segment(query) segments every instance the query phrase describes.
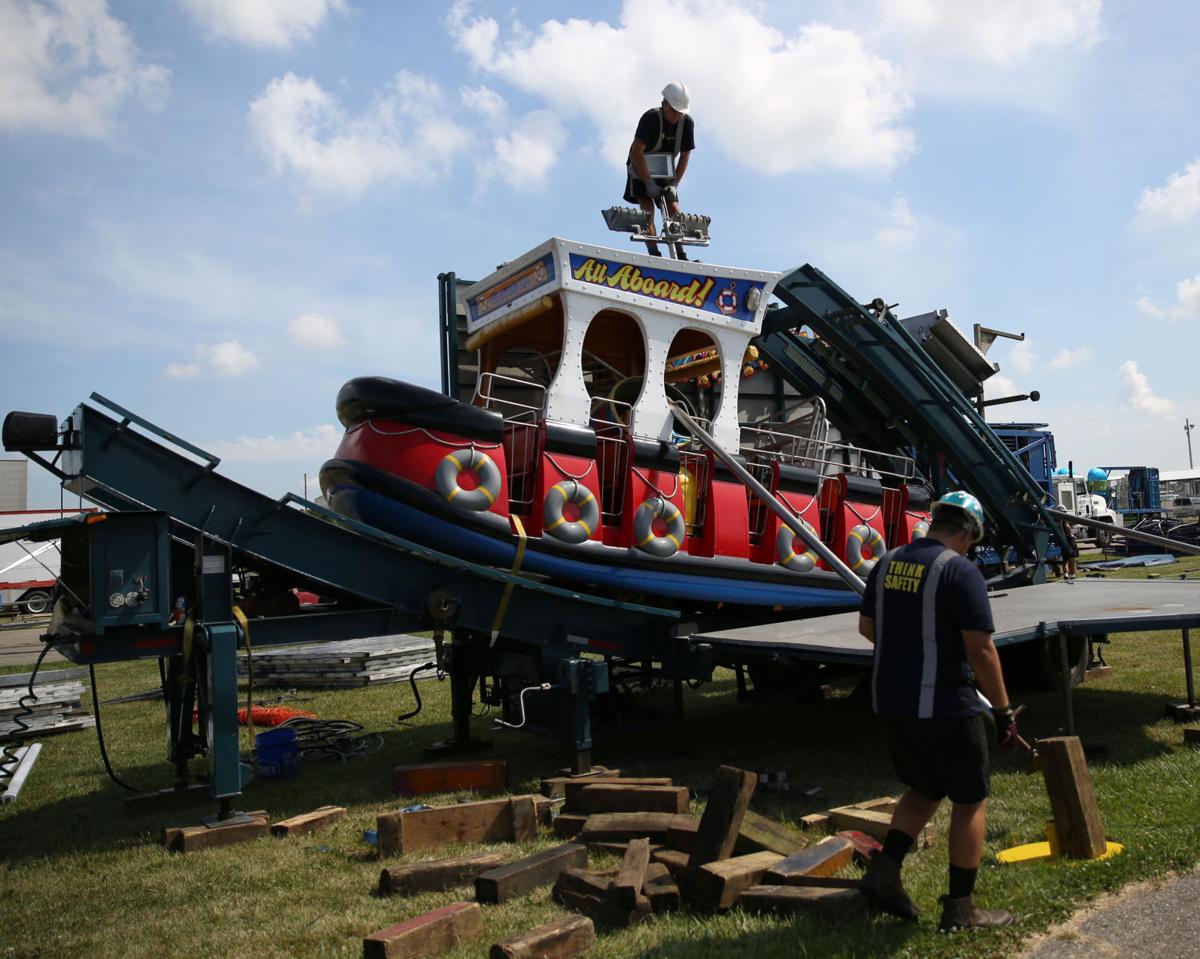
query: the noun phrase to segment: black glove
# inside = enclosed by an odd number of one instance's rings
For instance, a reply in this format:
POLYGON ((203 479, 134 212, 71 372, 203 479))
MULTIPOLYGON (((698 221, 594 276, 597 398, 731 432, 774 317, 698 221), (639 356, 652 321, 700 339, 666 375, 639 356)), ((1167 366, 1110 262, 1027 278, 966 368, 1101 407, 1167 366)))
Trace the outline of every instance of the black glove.
POLYGON ((1017 724, 1017 716, 1024 710, 1023 706, 1015 709, 1010 705, 998 708, 993 708, 992 713, 997 732, 997 746, 1006 749, 1017 748, 1020 737, 1017 724))
POLYGON ((648 198, 652 200, 657 199, 661 192, 660 186, 653 180, 651 180, 643 183, 648 198))

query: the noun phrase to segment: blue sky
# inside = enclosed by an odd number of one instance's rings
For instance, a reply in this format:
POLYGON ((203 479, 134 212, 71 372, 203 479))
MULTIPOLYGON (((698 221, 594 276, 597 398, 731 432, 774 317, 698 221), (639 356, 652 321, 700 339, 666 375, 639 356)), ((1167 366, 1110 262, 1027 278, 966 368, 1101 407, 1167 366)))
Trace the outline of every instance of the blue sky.
MULTIPOLYGON (((998 343, 994 395, 1040 389, 1042 403, 1015 405, 994 416, 1051 422, 1062 461, 1187 467, 1184 416, 1200 416, 1195 360, 1200 344, 1200 47, 1200 5, 1180 0, 839 0, 763 3, 728 0, 632 0, 573 7, 539 2, 393 3, 346 0, 163 0, 155 4, 94 0, 0 0, 0 406, 65 414, 94 389, 223 457, 222 470, 271 494, 299 488, 336 446, 336 389, 351 375, 384 374, 437 386, 436 273, 478 277, 552 235, 623 246, 598 213, 620 199, 623 157, 638 117, 669 79, 690 85, 698 144, 682 193, 684 206, 714 217, 710 261, 781 271, 811 261, 863 300, 883 295, 906 315, 944 306, 966 332, 974 323, 1027 333, 1026 344, 998 343)), ((34 506, 56 498, 52 484, 31 475, 34 506)))

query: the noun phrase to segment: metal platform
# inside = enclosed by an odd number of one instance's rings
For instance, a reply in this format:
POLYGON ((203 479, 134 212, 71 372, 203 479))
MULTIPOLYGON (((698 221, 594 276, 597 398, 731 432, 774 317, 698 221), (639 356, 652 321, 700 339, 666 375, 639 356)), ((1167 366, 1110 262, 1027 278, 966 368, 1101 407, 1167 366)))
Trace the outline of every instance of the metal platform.
MULTIPOLYGON (((1095 635, 1148 630, 1179 630, 1200 626, 1200 582, 1156 581, 1078 580, 1072 583, 1058 581, 991 594, 996 631, 993 638, 998 647, 1064 634, 1095 635)), ((691 635, 692 644, 711 646, 715 651, 826 663, 870 665, 873 647, 857 633, 858 613, 854 612, 691 635)))

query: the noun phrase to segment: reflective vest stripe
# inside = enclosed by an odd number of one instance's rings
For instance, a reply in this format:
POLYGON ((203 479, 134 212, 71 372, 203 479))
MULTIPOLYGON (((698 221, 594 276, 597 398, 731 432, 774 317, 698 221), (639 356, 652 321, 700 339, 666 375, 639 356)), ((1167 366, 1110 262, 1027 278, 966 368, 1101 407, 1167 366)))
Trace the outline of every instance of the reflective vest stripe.
POLYGON ((884 606, 884 584, 890 562, 895 550, 885 554, 878 563, 877 570, 875 612, 875 640, 876 650, 873 658, 871 688, 872 692, 872 709, 878 713, 877 686, 877 677, 881 654, 878 648, 882 638, 882 629, 884 606))
POLYGON ((948 547, 935 558, 928 568, 922 587, 922 671, 918 713, 918 718, 931 718, 934 712, 938 659, 936 627, 936 598, 941 575, 946 565, 956 553, 948 547))

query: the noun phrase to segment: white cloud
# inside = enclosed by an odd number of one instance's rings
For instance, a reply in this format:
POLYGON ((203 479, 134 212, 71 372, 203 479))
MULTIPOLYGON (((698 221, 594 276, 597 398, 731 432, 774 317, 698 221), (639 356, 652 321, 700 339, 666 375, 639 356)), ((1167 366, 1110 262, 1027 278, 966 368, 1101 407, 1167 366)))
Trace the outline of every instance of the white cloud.
POLYGON ((460 91, 460 98, 462 103, 467 109, 493 119, 502 117, 507 110, 507 103, 503 96, 485 84, 475 88, 463 87, 460 91))
POLYGON ((119 109, 130 98, 148 109, 162 108, 170 71, 159 65, 145 63, 126 25, 109 14, 105 0, 1 0, 0 15, 0 127, 98 138, 107 134, 119 109))
POLYGON ((1179 281, 1176 286, 1176 302, 1169 307, 1163 306, 1148 296, 1142 296, 1135 302, 1135 308, 1138 313, 1149 318, 1181 320, 1200 319, 1200 273, 1195 276, 1179 281))
POLYGON ((255 46, 282 49, 289 47, 293 42, 307 40, 323 22, 330 11, 344 12, 346 8, 344 0, 182 0, 183 4, 197 21, 214 37, 255 46))
POLYGON ((307 460, 332 456, 344 432, 341 428, 328 424, 321 424, 307 430, 296 431, 288 435, 256 437, 241 436, 231 441, 211 441, 205 444, 205 448, 222 459, 234 462, 257 462, 307 460))
POLYGON ((962 0, 879 0, 880 33, 900 36, 940 57, 948 54, 956 58, 978 60, 1001 66, 1013 65, 1038 53, 1073 47, 1091 47, 1100 37, 1102 0, 962 0))
POLYGON ((689 84, 701 142, 712 143, 760 172, 778 173, 817 168, 889 170, 912 153, 916 135, 902 124, 913 104, 894 65, 866 50, 858 34, 815 22, 785 34, 761 21, 754 9, 732 0, 625 0, 617 24, 580 19, 546 21, 533 30, 516 27, 504 38, 494 18, 472 15, 468 3, 456 3, 447 19, 448 28, 472 65, 544 100, 563 117, 582 115, 595 126, 606 159, 623 166, 632 135, 631 124, 641 111, 658 103, 663 77, 680 78, 689 84), (769 150, 747 149, 757 131, 768 131, 769 150))
POLYGON ((1158 226, 1175 223, 1186 223, 1200 216, 1200 158, 1188 165, 1182 173, 1173 173, 1162 187, 1144 189, 1137 204, 1137 216, 1142 224, 1148 226, 1158 226))
POLYGON ((290 320, 287 327, 288 334, 293 343, 304 348, 319 350, 335 349, 343 345, 345 341, 339 322, 332 317, 316 313, 305 313, 290 320))
POLYGON ((557 160, 560 145, 565 142, 566 136, 561 124, 550 111, 535 111, 524 118, 519 127, 507 136, 499 136, 493 141, 494 155, 479 165, 483 182, 497 176, 516 190, 531 190, 541 186, 545 176, 557 160))
POLYGON ((1019 373, 1027 375, 1033 371, 1037 355, 1032 350, 1032 343, 1027 339, 1016 342, 1009 352, 1009 361, 1012 367, 1019 373))
POLYGON ((1091 352, 1090 347, 1084 346, 1073 350, 1065 348, 1061 349, 1047 364, 1047 369, 1068 369, 1080 366, 1090 358, 1091 352))
POLYGON ((1015 395, 1019 392, 1017 385, 1012 379, 1002 374, 996 373, 984 381, 984 390, 985 398, 992 399, 1015 395))
POLYGON ((454 155, 469 143, 466 131, 446 117, 441 90, 432 80, 403 70, 360 117, 346 116, 337 99, 311 78, 301 78, 290 72, 272 81, 250 107, 247 121, 261 148, 271 159, 275 172, 291 169, 313 189, 355 195, 377 183, 392 180, 425 180, 444 169, 454 155))
POLYGON ((1135 309, 1140 315, 1156 319, 1162 319, 1169 316, 1169 311, 1158 304, 1148 296, 1143 295, 1135 302, 1135 309))
POLYGON ((911 246, 918 239, 919 229, 907 199, 901 194, 897 194, 892 202, 887 223, 876 232, 876 240, 885 251, 894 252, 911 246))
POLYGON ((1139 370, 1136 362, 1128 359, 1117 371, 1120 395, 1123 404, 1135 412, 1153 416, 1167 415, 1175 411, 1175 404, 1170 400, 1159 396, 1151 389, 1147 377, 1139 370))
POLYGON ((195 361, 190 363, 171 362, 163 370, 161 374, 168 378, 181 379, 197 378, 202 372, 207 371, 220 378, 236 378, 256 369, 262 364, 256 355, 235 339, 212 344, 198 344, 194 351, 195 361))

